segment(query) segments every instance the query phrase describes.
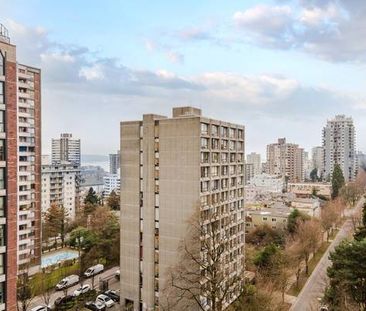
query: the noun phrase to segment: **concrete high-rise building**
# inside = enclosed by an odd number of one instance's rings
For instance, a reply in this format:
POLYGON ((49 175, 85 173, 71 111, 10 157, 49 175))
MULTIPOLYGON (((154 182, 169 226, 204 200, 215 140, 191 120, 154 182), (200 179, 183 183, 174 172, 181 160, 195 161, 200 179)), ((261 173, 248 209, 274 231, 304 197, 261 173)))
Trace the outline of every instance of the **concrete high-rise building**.
POLYGON ((316 168, 318 172, 318 177, 322 177, 324 170, 324 150, 322 146, 317 146, 312 148, 312 168, 314 169, 316 168))
POLYGON ((44 214, 50 208, 52 204, 56 204, 65 208, 70 220, 74 220, 76 212, 79 206, 80 192, 80 167, 70 163, 66 163, 64 164, 42 165, 42 213, 44 214))
MULTIPOLYGON (((172 118, 152 114, 144 115, 142 121, 121 122, 121 277, 121 304, 132 310, 160 310, 166 298, 162 292, 169 283, 170 277, 169 270, 178 264, 181 253, 179 247, 182 240, 186 238, 192 216, 197 214, 203 230, 212 223, 206 214, 214 214, 221 227, 220 236, 228 235, 231 242, 226 247, 227 260, 222 261, 221 272, 228 278, 238 278, 224 307, 236 299, 240 293, 244 269, 244 240, 245 228, 244 205, 244 162, 245 158, 244 141, 244 126, 202 117, 200 109, 189 107, 173 108, 172 118)), ((206 300, 201 286, 202 299, 207 302, 207 310, 210 310, 210 301, 206 300)), ((202 252, 200 243, 197 243, 197 250, 202 252)))
POLYGON ((262 173, 262 169, 261 156, 260 154, 253 152, 249 154, 248 154, 246 158, 246 163, 249 164, 253 164, 254 168, 254 175, 258 175, 262 173))
POLYGON ((252 163, 245 163, 245 185, 247 185, 252 178, 256 175, 255 173, 254 164, 252 163))
POLYGON ((356 165, 357 160, 356 155, 355 129, 352 118, 344 115, 337 115, 334 119, 328 120, 326 125, 323 129, 324 164, 324 178, 331 178, 335 164, 339 164, 341 168, 346 181, 351 181, 355 179, 356 173, 356 165))
POLYGON ((68 162, 78 166, 82 165, 81 164, 81 144, 80 139, 73 138, 71 133, 62 133, 58 139, 52 139, 52 164, 58 164, 68 162))
POLYGON ((0 23, 0 310, 17 311, 16 298, 17 286, 16 281, 19 263, 21 269, 23 264, 38 264, 40 260, 40 176, 41 118, 40 114, 41 108, 41 85, 40 70, 17 63, 16 52, 16 46, 11 44, 7 29, 0 23))
POLYGON ((18 168, 19 172, 18 179, 18 259, 19 272, 30 264, 33 265, 40 265, 41 259, 41 74, 40 70, 27 66, 18 64, 17 70, 18 74, 18 168))
POLYGON ((112 174, 117 174, 120 167, 120 151, 119 151, 115 154, 109 154, 109 168, 110 166, 109 173, 112 174))
POLYGON ((285 138, 279 138, 277 143, 267 145, 267 158, 266 173, 272 175, 279 176, 285 178, 287 178, 289 182, 296 182, 303 181, 305 173, 304 168, 304 150, 297 145, 298 144, 287 143, 285 138))

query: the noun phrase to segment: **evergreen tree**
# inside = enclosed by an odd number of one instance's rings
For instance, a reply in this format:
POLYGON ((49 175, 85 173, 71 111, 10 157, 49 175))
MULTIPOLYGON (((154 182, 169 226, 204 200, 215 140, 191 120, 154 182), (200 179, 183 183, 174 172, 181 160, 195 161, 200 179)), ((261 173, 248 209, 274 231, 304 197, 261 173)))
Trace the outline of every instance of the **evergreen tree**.
POLYGON ((90 188, 87 195, 84 200, 84 204, 86 205, 88 204, 95 205, 99 205, 100 203, 100 199, 93 188, 91 186, 90 188))
POLYGON ((366 258, 366 240, 350 242, 346 241, 337 246, 334 252, 329 255, 332 262, 332 266, 328 268, 327 273, 330 280, 330 286, 327 291, 325 296, 326 302, 332 307, 332 310, 346 310, 343 305, 346 300, 348 305, 353 303, 357 305, 359 310, 366 310, 366 261, 363 259, 366 258))
POLYGON ((67 212, 63 205, 52 204, 45 214, 44 219, 44 224, 46 237, 49 238, 54 237, 56 242, 57 237, 59 234, 62 242, 62 246, 64 246, 65 238, 67 232, 68 222, 69 221, 67 212))
POLYGON ((120 210, 120 197, 113 189, 107 199, 107 205, 113 210, 120 210))
POLYGON ((318 179, 318 172, 317 168, 315 168, 311 171, 310 176, 310 180, 311 178, 312 182, 316 182, 318 179))
POLYGON ((345 182, 345 180, 343 174, 343 173, 339 164, 335 164, 331 181, 332 183, 332 197, 334 200, 337 196, 338 197, 340 189, 344 186, 345 182))

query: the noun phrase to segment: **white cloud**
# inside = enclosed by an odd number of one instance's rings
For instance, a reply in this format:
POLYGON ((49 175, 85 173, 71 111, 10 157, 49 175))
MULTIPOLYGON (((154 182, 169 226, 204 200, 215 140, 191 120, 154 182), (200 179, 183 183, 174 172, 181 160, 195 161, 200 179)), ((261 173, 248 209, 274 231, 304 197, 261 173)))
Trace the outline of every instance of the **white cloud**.
POLYGON ((79 72, 79 76, 84 78, 89 81, 94 80, 102 80, 104 79, 104 75, 102 66, 99 64, 94 64, 93 66, 89 67, 81 67, 80 71, 79 72))

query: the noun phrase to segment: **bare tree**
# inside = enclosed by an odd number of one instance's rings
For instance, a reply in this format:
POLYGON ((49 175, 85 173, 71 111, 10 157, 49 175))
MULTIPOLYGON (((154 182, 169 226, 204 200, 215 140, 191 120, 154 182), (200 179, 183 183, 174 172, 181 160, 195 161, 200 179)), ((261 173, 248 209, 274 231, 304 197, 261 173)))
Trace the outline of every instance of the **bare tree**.
POLYGON ((356 203, 359 199, 361 196, 363 192, 363 190, 359 184, 355 182, 349 182, 349 183, 343 186, 340 190, 340 195, 342 198, 349 206, 354 207, 356 203))
POLYGON ((20 272, 17 279, 17 307, 18 311, 27 311, 30 305, 35 293, 34 294, 34 289, 31 282, 30 283, 29 272, 29 264, 27 264, 25 268, 21 271, 20 272))
POLYGON ((298 243, 298 247, 297 249, 300 253, 304 260, 305 266, 305 272, 307 276, 309 272, 309 265, 308 265, 311 253, 314 254, 319 247, 320 246, 322 233, 320 225, 318 221, 314 219, 299 223, 297 232, 295 238, 295 243, 298 243))
POLYGON ((42 271, 42 277, 40 281, 41 283, 40 285, 42 294, 42 298, 45 305, 48 306, 50 305, 50 301, 53 290, 53 281, 50 277, 52 274, 52 268, 43 268, 42 271))
POLYGON ((338 209, 336 205, 333 201, 330 201, 322 208, 321 213, 321 223, 322 227, 326 233, 327 238, 327 242, 329 241, 329 237, 331 232, 334 227, 338 222, 338 220, 340 217, 340 215, 337 209, 338 209))
POLYGON ((164 303, 167 310, 203 310, 222 311, 229 300, 229 297, 234 293, 239 295, 242 289, 242 284, 241 280, 243 271, 240 267, 234 267, 231 271, 228 264, 230 257, 226 252, 233 241, 229 239, 229 229, 225 226, 223 218, 220 220, 217 214, 213 213, 204 224, 200 221, 200 217, 195 214, 188 225, 188 231, 187 235, 179 249, 181 256, 179 264, 171 269, 168 283, 164 290, 166 299, 164 303))

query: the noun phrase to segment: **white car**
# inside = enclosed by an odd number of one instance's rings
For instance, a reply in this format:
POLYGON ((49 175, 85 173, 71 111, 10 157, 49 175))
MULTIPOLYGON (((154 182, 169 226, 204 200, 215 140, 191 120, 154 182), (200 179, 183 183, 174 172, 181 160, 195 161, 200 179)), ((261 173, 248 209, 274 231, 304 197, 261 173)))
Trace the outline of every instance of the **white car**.
POLYGON ((91 290, 91 286, 88 284, 84 284, 74 291, 73 296, 77 297, 90 291, 91 290))
POLYGON ((37 306, 33 308, 29 311, 49 311, 50 309, 49 307, 45 306, 37 306))
POLYGON ((101 294, 97 296, 96 301, 96 302, 100 302, 105 304, 105 306, 109 308, 113 306, 114 306, 115 302, 109 297, 107 295, 101 294))

